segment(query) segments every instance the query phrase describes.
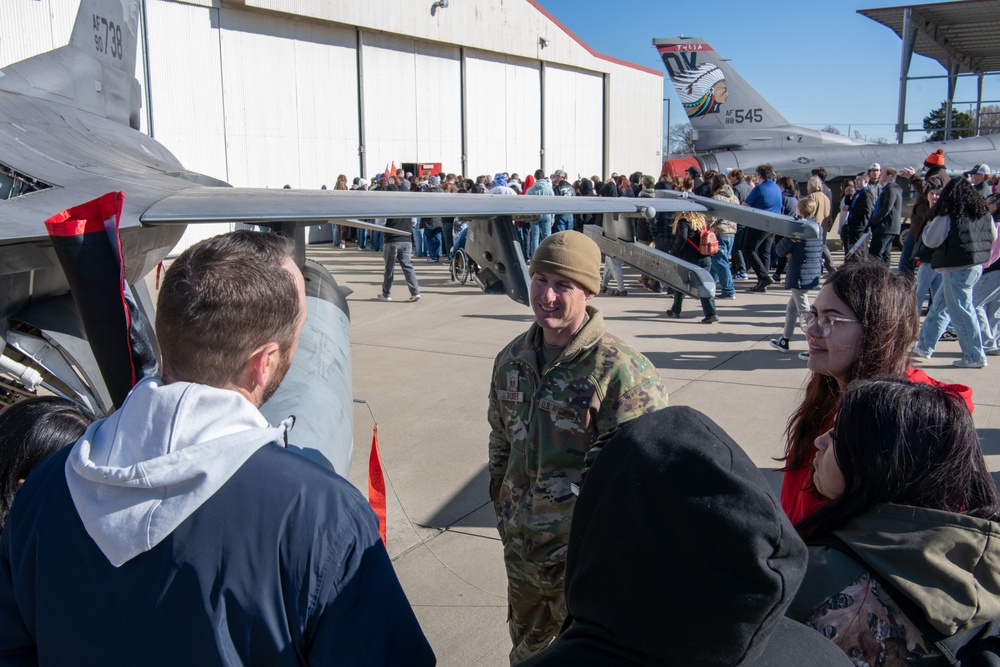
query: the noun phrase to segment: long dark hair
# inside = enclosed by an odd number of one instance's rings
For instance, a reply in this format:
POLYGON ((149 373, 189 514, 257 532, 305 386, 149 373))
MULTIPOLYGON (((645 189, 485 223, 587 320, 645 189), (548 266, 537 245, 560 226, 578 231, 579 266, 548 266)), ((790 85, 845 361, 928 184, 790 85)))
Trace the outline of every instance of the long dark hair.
POLYGON ((20 402, 0 412, 0 526, 4 525, 20 480, 26 478, 30 472, 42 459, 78 439, 93 420, 92 416, 75 403, 59 397, 43 396, 20 402))
POLYGON ((938 201, 929 213, 931 218, 942 215, 948 215, 955 221, 964 216, 977 220, 989 214, 985 199, 976 191, 970 183, 963 178, 953 178, 945 186, 938 201))
MULTIPOLYGON (((848 370, 845 384, 854 380, 886 376, 903 378, 909 365, 909 354, 916 340, 919 327, 919 315, 913 293, 912 277, 893 272, 881 261, 865 257, 849 262, 831 274, 825 282, 853 312, 862 329, 862 337, 855 361, 848 370)), ((805 399, 789 418, 786 429, 785 470, 795 470, 807 464, 812 454, 814 440, 822 431, 835 411, 841 392, 840 386, 834 377, 812 373, 807 384, 805 399)))
POLYGON ((814 539, 832 531, 877 503, 890 503, 945 511, 994 520, 1000 515, 1000 500, 984 459, 972 417, 962 399, 954 393, 922 383, 913 383, 895 378, 854 381, 844 392, 834 425, 834 453, 844 478, 844 493, 795 525, 804 540, 814 539))

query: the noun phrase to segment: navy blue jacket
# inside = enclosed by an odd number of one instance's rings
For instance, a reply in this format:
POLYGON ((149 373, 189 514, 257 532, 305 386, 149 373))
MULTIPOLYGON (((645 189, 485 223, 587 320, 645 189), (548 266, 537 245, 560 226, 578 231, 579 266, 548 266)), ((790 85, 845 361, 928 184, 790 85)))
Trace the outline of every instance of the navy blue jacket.
POLYGON ((819 284, 823 266, 824 230, 820 224, 820 239, 796 240, 790 237, 783 238, 779 243, 776 250, 777 256, 791 255, 786 267, 784 283, 785 288, 805 290, 816 288, 819 284))
POLYGON ((91 539, 80 520, 67 487, 64 469, 69 447, 41 462, 18 492, 0 543, 0 665, 270 665, 434 665, 434 656, 415 619, 379 537, 376 517, 361 495, 342 477, 276 445, 266 445, 258 451, 212 496, 158 545, 115 568, 91 539))

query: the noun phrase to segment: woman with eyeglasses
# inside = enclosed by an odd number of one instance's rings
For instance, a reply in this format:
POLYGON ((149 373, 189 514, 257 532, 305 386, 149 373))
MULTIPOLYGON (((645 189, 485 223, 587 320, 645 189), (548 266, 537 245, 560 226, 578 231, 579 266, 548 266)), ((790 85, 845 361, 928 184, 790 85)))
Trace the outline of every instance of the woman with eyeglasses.
POLYGON ((815 440, 814 486, 829 502, 794 527, 809 547, 808 571, 786 615, 815 629, 839 646, 857 664, 903 667, 907 665, 994 665, 1000 641, 1000 524, 1000 500, 986 464, 972 418, 964 402, 948 390, 898 379, 857 380, 846 387, 832 428, 815 440))
POLYGON ((800 325, 806 335, 809 348, 808 368, 811 372, 803 401, 790 417, 787 425, 781 498, 781 504, 794 525, 826 503, 814 488, 812 476, 815 438, 830 429, 844 388, 853 380, 892 377, 939 386, 961 396, 972 411, 972 389, 963 385, 945 385, 929 377, 922 371, 909 367, 910 351, 917 337, 919 318, 910 277, 892 272, 883 262, 863 258, 846 264, 829 276, 807 312, 801 314, 800 325))

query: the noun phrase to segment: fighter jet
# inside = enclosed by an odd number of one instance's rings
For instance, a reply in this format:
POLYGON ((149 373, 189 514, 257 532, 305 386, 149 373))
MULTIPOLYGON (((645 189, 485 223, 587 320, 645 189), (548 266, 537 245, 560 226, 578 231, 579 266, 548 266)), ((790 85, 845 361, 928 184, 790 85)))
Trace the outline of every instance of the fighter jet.
MULTIPOLYGON (((82 0, 69 44, 0 69, 0 404, 12 403, 42 387, 80 402, 99 417, 116 408, 93 348, 107 344, 89 335, 43 223, 50 216, 113 191, 125 193, 119 233, 125 281, 135 294, 141 315, 148 322, 154 309, 143 280, 173 249, 188 224, 244 222, 287 233, 296 239, 297 259, 307 282, 308 320, 291 369, 279 391, 262 409, 273 423, 296 414, 295 440, 304 453, 346 475, 353 447, 353 414, 348 303, 333 277, 320 264, 305 260, 304 227, 331 222, 385 231, 360 219, 424 216, 458 216, 472 220, 467 249, 477 264, 479 285, 527 304, 527 271, 518 244, 514 243, 512 221, 548 213, 655 214, 648 200, 574 197, 434 196, 406 193, 370 193, 233 188, 218 179, 186 170, 168 149, 140 131, 140 86, 135 76, 140 0, 82 0)), ((655 202, 664 210, 709 210, 705 203, 681 199, 655 202)), ((704 272, 688 279, 685 290, 703 290, 704 272)), ((808 226, 797 225, 793 232, 812 233, 808 226)), ((763 224, 788 224, 789 220, 765 220, 763 224)))
POLYGON ((919 170, 927 156, 942 148, 946 157, 946 168, 955 175, 969 169, 972 165, 1000 163, 1000 139, 990 136, 907 144, 872 144, 825 132, 792 125, 737 73, 704 39, 679 37, 653 40, 696 135, 695 148, 698 154, 666 160, 663 172, 679 175, 694 165, 703 171, 710 169, 722 172, 738 168, 750 174, 760 164, 770 163, 777 172, 803 183, 815 168, 825 168, 830 181, 853 176, 868 169, 872 163, 899 168, 911 166, 919 170))

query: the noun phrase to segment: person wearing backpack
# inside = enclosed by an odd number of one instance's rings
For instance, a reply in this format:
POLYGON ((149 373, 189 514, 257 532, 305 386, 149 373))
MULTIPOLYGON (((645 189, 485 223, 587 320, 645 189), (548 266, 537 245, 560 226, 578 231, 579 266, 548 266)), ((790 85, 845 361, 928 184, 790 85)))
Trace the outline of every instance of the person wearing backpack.
MULTIPOLYGON (((786 315, 783 336, 769 341, 771 346, 784 354, 790 353, 789 341, 803 313, 809 312, 809 291, 819 286, 823 265, 823 249, 825 245, 825 229, 819 224, 819 239, 800 240, 785 236, 779 243, 776 252, 780 258, 788 256, 785 275, 784 285, 791 293, 786 308, 786 315)), ((816 220, 817 204, 814 199, 802 198, 797 205, 797 218, 816 220)), ((801 359, 808 360, 809 352, 804 352, 799 355, 801 359)))
MULTIPOLYGON (((711 255, 718 251, 718 243, 714 233, 707 226, 705 216, 698 212, 683 212, 676 217, 673 225, 674 243, 671 254, 686 262, 696 265, 708 271, 711 267, 711 255)), ((707 325, 719 321, 714 298, 700 298, 704 316, 701 321, 707 325)), ((668 318, 679 318, 685 294, 675 289, 672 307, 665 312, 668 318)))

